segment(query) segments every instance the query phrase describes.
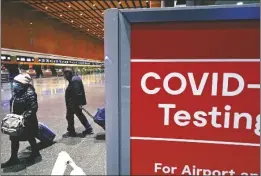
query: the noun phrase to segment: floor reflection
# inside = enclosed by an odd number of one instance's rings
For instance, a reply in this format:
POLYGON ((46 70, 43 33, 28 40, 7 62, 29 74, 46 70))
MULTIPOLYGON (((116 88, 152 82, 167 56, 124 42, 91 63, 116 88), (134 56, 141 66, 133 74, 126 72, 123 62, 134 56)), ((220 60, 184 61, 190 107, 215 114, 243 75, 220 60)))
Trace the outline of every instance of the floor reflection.
MULTIPOLYGON (((55 96, 59 94, 64 94, 66 88, 68 84, 68 82, 62 77, 54 77, 52 78, 47 78, 35 79, 33 80, 33 84, 35 88, 38 95, 39 99, 43 98, 46 96, 55 96)), ((95 74, 93 75, 87 75, 81 76, 81 77, 86 90, 89 87, 103 87, 104 85, 104 74, 95 74)), ((2 108, 6 109, 9 105, 9 101, 11 97, 11 84, 9 83, 4 83, 2 84, 1 93, 1 104, 2 108)))

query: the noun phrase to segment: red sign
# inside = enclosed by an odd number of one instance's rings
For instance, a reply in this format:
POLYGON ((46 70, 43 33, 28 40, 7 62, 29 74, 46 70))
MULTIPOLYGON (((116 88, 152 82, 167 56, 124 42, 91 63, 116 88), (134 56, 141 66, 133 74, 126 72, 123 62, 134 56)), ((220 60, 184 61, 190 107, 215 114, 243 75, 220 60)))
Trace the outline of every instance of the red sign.
POLYGON ((132 103, 131 120, 131 134, 132 138, 131 147, 135 153, 132 157, 132 172, 142 174, 161 174, 165 173, 178 175, 182 174, 193 175, 197 174, 202 175, 211 175, 229 173, 236 175, 243 173, 259 173, 260 113, 260 78, 259 74, 260 68, 259 60, 257 58, 255 62, 196 62, 177 62, 173 63, 165 62, 156 63, 150 62, 140 63, 133 60, 132 69, 137 71, 131 75, 136 79, 132 79, 131 86, 132 103), (176 167, 175 171, 171 172, 171 167, 176 167), (168 165, 168 169, 163 167, 168 165))
MULTIPOLYGON (((236 59, 215 59, 214 55, 209 59, 202 57, 204 59, 187 59, 186 57, 179 59, 172 59, 169 53, 167 58, 141 58, 143 52, 150 46, 155 54, 157 42, 148 41, 148 46, 144 45, 145 49, 132 51, 131 70, 131 175, 162 175, 166 174, 171 175, 259 175, 260 158, 260 59, 246 59, 247 52, 245 51, 244 58, 236 59)), ((132 37, 132 42, 139 32, 132 29, 134 33, 132 37)), ((155 28, 150 28, 156 37, 155 28)), ((171 43, 169 39, 165 38, 166 43, 171 43)), ((175 52, 170 50, 175 57, 175 52)), ((157 33, 165 34, 163 31, 157 33)), ((141 37, 140 40, 144 41, 141 37)))

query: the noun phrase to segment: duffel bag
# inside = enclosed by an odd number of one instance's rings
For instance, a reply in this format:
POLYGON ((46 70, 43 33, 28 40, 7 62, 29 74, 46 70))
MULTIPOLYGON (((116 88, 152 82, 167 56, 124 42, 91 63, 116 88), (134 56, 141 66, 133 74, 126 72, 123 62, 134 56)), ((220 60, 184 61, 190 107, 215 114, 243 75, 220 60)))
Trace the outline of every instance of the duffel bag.
POLYGON ((24 117, 21 115, 11 114, 7 114, 5 118, 2 120, 1 125, 1 129, 2 133, 12 136, 20 136, 23 132, 25 126, 24 125, 24 117))

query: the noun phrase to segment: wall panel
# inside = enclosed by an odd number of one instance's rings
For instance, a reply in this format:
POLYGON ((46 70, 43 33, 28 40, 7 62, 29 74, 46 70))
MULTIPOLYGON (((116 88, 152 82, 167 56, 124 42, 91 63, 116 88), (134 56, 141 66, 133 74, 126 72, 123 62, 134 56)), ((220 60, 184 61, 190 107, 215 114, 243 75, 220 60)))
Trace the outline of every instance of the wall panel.
POLYGON ((64 24, 59 21, 55 19, 47 18, 47 15, 43 14, 44 13, 34 11, 31 7, 21 3, 13 3, 9 1, 2 1, 2 47, 6 48, 24 50, 44 53, 53 54, 76 57, 100 60, 103 60, 104 50, 103 42, 80 32, 66 24, 64 24))

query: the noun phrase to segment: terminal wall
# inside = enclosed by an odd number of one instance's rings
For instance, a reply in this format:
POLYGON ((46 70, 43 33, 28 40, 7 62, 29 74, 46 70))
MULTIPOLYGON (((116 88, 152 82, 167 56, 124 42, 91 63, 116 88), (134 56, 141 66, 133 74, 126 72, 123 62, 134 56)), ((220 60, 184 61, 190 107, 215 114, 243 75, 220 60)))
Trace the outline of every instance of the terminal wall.
POLYGON ((45 53, 68 56, 92 59, 103 60, 104 50, 103 42, 76 30, 70 26, 62 23, 55 19, 50 18, 46 15, 40 12, 36 11, 27 5, 20 3, 16 3, 8 1, 2 1, 2 12, 1 16, 2 20, 1 22, 2 32, 2 48, 6 48, 15 49, 38 52, 45 53))

